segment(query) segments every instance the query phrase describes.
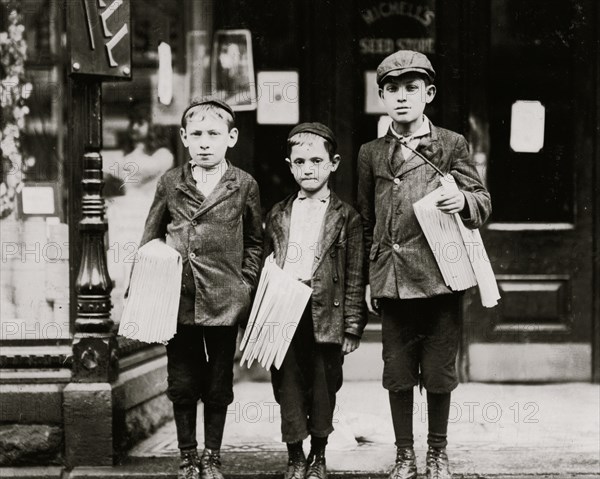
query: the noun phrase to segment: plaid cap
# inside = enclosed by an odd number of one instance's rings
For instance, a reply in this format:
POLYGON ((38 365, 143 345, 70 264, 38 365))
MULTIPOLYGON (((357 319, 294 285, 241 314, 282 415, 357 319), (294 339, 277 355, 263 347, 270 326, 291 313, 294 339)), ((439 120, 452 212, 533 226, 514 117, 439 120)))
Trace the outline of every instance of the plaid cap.
POLYGON ((292 138, 295 135, 301 133, 311 133, 321 137, 329 141, 333 145, 334 149, 337 149, 337 142, 335 136, 333 132, 330 128, 323 124, 318 122, 306 122, 298 125, 293 128, 290 132, 288 136, 288 140, 292 138))
POLYGON ((194 107, 207 104, 211 104, 216 106, 224 110, 231 115, 235 121, 235 114, 233 110, 230 105, 223 101, 217 98, 213 97, 206 97, 201 99, 193 100, 189 105, 184 111, 181 118, 181 124, 183 128, 184 119, 188 111, 194 107))
POLYGON ((424 54, 409 50, 400 50, 390 55, 383 60, 377 68, 376 79, 378 86, 387 76, 399 76, 406 73, 413 72, 418 72, 427 75, 433 83, 435 76, 435 72, 429 60, 424 54))

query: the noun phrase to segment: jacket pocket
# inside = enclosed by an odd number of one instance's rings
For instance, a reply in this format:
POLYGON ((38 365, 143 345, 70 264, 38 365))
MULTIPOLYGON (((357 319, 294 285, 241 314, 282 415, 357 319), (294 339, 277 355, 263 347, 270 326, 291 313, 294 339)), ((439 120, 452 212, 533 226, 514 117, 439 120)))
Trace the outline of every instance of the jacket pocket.
POLYGON ((371 247, 369 255, 369 260, 372 261, 376 260, 378 254, 379 248, 379 243, 375 242, 374 242, 371 247))

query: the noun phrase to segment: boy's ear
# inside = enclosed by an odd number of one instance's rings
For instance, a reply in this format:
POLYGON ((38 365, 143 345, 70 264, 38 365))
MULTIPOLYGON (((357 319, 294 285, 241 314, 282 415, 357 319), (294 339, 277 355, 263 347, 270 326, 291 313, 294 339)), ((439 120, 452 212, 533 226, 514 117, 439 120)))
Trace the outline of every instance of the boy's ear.
POLYGON ((436 94, 437 90, 435 86, 436 85, 430 85, 426 87, 425 94, 425 100, 427 104, 431 103, 433 100, 436 94))
POLYGON ((238 129, 234 127, 229 131, 228 136, 229 136, 228 143, 228 147, 230 148, 234 147, 237 142, 239 134, 239 133, 238 129))
POLYGON ((182 126, 180 129, 180 134, 181 140, 184 146, 185 147, 187 148, 188 146, 187 135, 186 131, 182 126))
POLYGON ((290 158, 286 157, 285 160, 287 162, 288 166, 291 170, 292 167, 292 164, 290 158))
POLYGON ((332 165, 330 169, 332 173, 333 172, 336 171, 339 165, 341 160, 341 156, 339 154, 335 154, 331 159, 331 163, 332 165))
POLYGON ((379 87, 378 89, 378 93, 380 98, 383 99, 383 88, 379 87))

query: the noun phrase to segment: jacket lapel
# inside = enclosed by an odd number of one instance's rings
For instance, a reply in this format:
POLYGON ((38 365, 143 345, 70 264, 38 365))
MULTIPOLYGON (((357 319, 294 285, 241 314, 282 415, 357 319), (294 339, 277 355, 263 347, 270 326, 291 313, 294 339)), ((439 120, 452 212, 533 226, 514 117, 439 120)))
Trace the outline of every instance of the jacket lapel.
MULTIPOLYGON (((422 137, 416 149, 421 154, 437 166, 438 166, 438 157, 441 149, 439 143, 436 126, 431 125, 431 130, 429 135, 422 137)), ((414 169, 425 165, 429 168, 431 168, 425 161, 413 152, 409 159, 403 163, 401 167, 396 174, 397 177, 402 176, 414 169)))
POLYGON ((205 198, 199 190, 197 189, 195 181, 193 178, 189 161, 182 167, 182 172, 180 180, 175 186, 176 189, 180 191, 184 194, 191 200, 198 205, 198 207, 202 204, 205 198))
POLYGON ((344 216, 341 210, 343 203, 332 190, 329 204, 327 207, 323 220, 318 244, 319 246, 315 256, 315 263, 313 267, 313 274, 317 269, 323 261, 325 256, 337 238, 344 222, 344 216))
POLYGON ((180 190, 198 203, 198 208, 192 216, 192 219, 196 219, 235 193, 240 187, 240 182, 232 164, 228 161, 228 169, 219 181, 212 192, 206 198, 198 190, 191 172, 191 166, 187 165, 184 169, 185 175, 185 180, 175 187, 180 190))
POLYGON ((297 198, 297 193, 294 193, 286 198, 279 206, 279 207, 273 214, 271 218, 271 223, 273 242, 273 249, 275 256, 275 263, 282 269, 287 252, 287 247, 289 239, 289 233, 291 221, 291 213, 293 202, 297 198))

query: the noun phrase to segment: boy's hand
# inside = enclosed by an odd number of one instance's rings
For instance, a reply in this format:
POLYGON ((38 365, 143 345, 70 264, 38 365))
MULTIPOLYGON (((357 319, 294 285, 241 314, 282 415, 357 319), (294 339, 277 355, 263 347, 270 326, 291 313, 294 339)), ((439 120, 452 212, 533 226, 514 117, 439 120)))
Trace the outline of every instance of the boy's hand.
POLYGON ((365 299, 367 306, 369 312, 373 314, 378 316, 379 314, 379 303, 378 299, 371 299, 371 289, 369 284, 367 284, 365 290, 365 299))
POLYGON ((465 198, 464 194, 460 191, 455 191, 453 192, 442 192, 436 204, 437 208, 447 214, 452 214, 461 212, 465 206, 465 198))
POLYGON ((357 337, 353 335, 349 334, 345 334, 345 335, 342 347, 342 351, 344 355, 347 354, 351 353, 357 349, 359 347, 360 343, 360 339, 357 337))

